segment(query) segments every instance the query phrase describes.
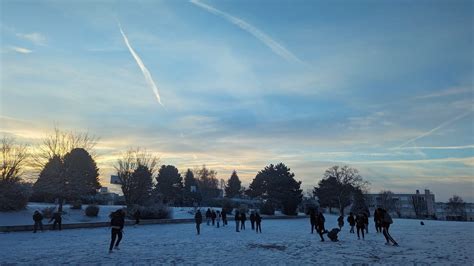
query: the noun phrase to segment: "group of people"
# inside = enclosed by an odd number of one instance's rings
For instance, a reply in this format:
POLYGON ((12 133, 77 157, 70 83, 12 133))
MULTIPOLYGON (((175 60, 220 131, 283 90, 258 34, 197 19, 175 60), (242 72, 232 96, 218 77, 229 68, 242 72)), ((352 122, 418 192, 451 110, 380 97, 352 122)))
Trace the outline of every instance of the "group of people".
MULTIPOLYGON (((341 231, 344 224, 344 215, 339 216, 337 220, 339 228, 335 228, 330 231, 327 231, 324 226, 325 218, 322 213, 311 209, 310 213, 311 233, 313 233, 315 228, 322 241, 324 241, 323 234, 327 234, 328 238, 333 241, 338 241, 338 237, 337 234, 341 231)), ((377 233, 383 233, 386 240, 386 245, 391 245, 398 246, 398 244, 389 233, 389 228, 393 221, 389 213, 384 208, 377 208, 374 212, 374 222, 377 233)), ((355 226, 357 229, 357 236, 360 241, 360 235, 362 235, 362 239, 365 239, 365 233, 368 233, 368 226, 369 222, 368 213, 364 212, 355 215, 351 212, 347 218, 347 221, 350 226, 350 233, 355 233, 354 228, 355 226)))
MULTIPOLYGON (((227 213, 224 209, 221 211, 218 210, 216 211, 209 208, 208 209, 205 214, 206 220, 208 226, 210 225, 220 227, 220 221, 222 220, 223 227, 227 225, 227 213)), ((245 224, 247 217, 245 212, 240 212, 236 209, 234 219, 236 223, 236 232, 240 232, 240 230, 245 230, 245 224)), ((251 228, 257 232, 255 233, 261 233, 261 223, 262 219, 259 213, 252 211, 249 217, 251 224, 251 228)), ((197 234, 200 235, 200 226, 202 222, 202 214, 200 208, 196 212, 194 217, 196 226, 197 234)))
MULTIPOLYGON (((43 230, 43 222, 42 222, 44 218, 43 214, 37 210, 36 210, 33 215, 32 217, 34 222, 34 228, 33 233, 36 233, 39 228, 42 232, 43 230)), ((52 230, 56 230, 56 225, 60 231, 62 228, 62 219, 61 212, 57 211, 58 212, 54 212, 49 221, 49 223, 53 222, 54 221, 52 230)))

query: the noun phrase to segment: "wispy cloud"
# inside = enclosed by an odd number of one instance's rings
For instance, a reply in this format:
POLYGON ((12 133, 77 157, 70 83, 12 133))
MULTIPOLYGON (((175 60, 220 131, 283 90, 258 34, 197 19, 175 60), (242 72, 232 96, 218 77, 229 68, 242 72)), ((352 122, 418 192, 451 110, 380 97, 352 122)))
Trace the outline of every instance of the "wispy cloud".
POLYGON ((414 97, 414 99, 426 99, 431 98, 442 97, 446 96, 462 94, 466 93, 470 93, 474 92, 472 88, 464 87, 454 87, 450 88, 432 93, 424 95, 414 97))
POLYGON ((395 148, 396 149, 403 147, 410 143, 414 142, 414 141, 424 137, 428 136, 437 131, 445 127, 462 118, 463 118, 468 115, 472 112, 472 109, 468 111, 453 118, 449 120, 444 122, 438 126, 422 134, 407 141, 395 148))
POLYGON ((42 34, 38 32, 35 32, 31 33, 16 33, 16 36, 22 39, 28 40, 36 45, 40 45, 42 46, 46 45, 46 37, 42 34))
POLYGON ((32 53, 33 51, 29 49, 21 47, 14 46, 10 46, 10 49, 13 51, 18 52, 16 53, 27 54, 32 53))
POLYGON ((197 0, 190 0, 191 3, 211 13, 219 16, 225 19, 231 23, 236 25, 252 35, 267 46, 276 54, 288 61, 293 62, 303 63, 304 62, 288 50, 283 46, 274 40, 268 35, 257 28, 241 19, 233 16, 227 13, 213 7, 209 5, 202 3, 197 0))
POLYGON ((145 78, 145 79, 152 89, 158 101, 158 103, 164 107, 164 106, 161 101, 161 97, 160 97, 158 88, 155 83, 150 73, 139 56, 136 53, 129 43, 128 39, 119 22, 119 28, 122 35, 124 39, 125 43, 129 50, 132 55, 136 61, 142 72, 145 78))

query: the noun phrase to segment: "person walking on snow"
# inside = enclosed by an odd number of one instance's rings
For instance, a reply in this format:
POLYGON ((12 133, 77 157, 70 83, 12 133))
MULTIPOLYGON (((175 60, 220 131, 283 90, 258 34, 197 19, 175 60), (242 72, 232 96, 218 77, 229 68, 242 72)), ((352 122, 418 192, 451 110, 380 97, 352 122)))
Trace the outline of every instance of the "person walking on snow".
POLYGON ((205 216, 206 216, 206 220, 208 227, 210 224, 211 220, 211 216, 212 216, 210 208, 207 209, 209 210, 207 210, 205 216))
POLYGON ((368 215, 365 211, 363 214, 364 219, 365 223, 364 221, 365 226, 366 234, 370 233, 368 231, 369 220, 368 215))
POLYGON ((386 240, 386 245, 390 245, 391 242, 394 246, 398 246, 398 244, 392 237, 389 232, 389 228, 393 221, 390 215, 385 209, 379 208, 378 210, 384 236, 386 240))
POLYGON ((347 221, 349 224, 351 228, 350 229, 350 233, 355 233, 354 230, 355 223, 355 219, 353 214, 351 211, 347 219, 347 221))
POLYGON ((111 220, 110 224, 111 226, 111 240, 109 248, 109 253, 112 253, 112 249, 114 248, 119 251, 119 245, 123 235, 124 219, 125 213, 120 209, 111 214, 110 216, 111 220))
POLYGON ((37 210, 36 210, 33 215, 34 225, 34 229, 33 233, 36 233, 38 228, 38 226, 43 233, 43 225, 42 221, 43 219, 43 215, 37 210))
POLYGON ((215 221, 217 216, 215 211, 213 210, 212 209, 211 214, 212 226, 216 225, 215 224, 215 221))
POLYGON ((236 225, 236 232, 240 232, 239 229, 239 225, 241 224, 239 224, 241 216, 240 215, 238 210, 236 210, 235 213, 235 217, 234 217, 236 225))
POLYGON ((255 214, 253 210, 250 215, 251 229, 254 230, 255 230, 255 214))
POLYGON ((197 233, 197 235, 200 235, 200 226, 202 222, 202 215, 200 210, 197 210, 197 211, 194 218, 195 218, 196 227, 197 233))
POLYGON ((216 220, 217 228, 221 227, 220 226, 220 222, 222 218, 221 213, 220 211, 216 211, 216 220))
POLYGON ((49 221, 50 224, 53 220, 53 230, 57 229, 56 228, 56 225, 58 225, 58 228, 60 232, 62 229, 62 221, 61 212, 57 211, 59 212, 55 212, 49 221))
POLYGON ((325 218, 322 212, 319 212, 316 223, 317 228, 316 228, 319 235, 321 239, 321 242, 324 242, 323 234, 325 233, 325 225, 324 227, 325 222, 325 218))
POLYGON ((374 212, 373 217, 374 215, 374 220, 375 228, 377 233, 382 233, 382 228, 381 223, 380 214, 377 208, 376 210, 375 208, 374 212))
POLYGON ((135 226, 139 224, 140 220, 140 215, 141 215, 139 210, 137 209, 134 214, 133 216, 135 220, 135 226))
POLYGON ((262 219, 258 212, 255 214, 256 230, 255 229, 256 233, 260 233, 258 232, 262 233, 261 228, 261 223, 262 219))
POLYGON ((316 227, 317 214, 316 213, 314 209, 311 209, 310 212, 310 218, 311 230, 311 234, 313 234, 314 230, 316 227))
POLYGON ((223 227, 227 225, 227 214, 225 210, 223 209, 221 214, 222 216, 223 227))
POLYGON ((241 223, 241 230, 245 230, 245 226, 246 216, 245 212, 242 212, 240 217, 241 223))
POLYGON ((337 220, 338 222, 339 230, 341 230, 344 225, 344 216, 342 215, 340 215, 337 220))
POLYGON ((365 239, 364 232, 365 222, 365 218, 363 214, 361 213, 357 215, 356 220, 357 234, 359 241, 360 239, 360 235, 359 233, 361 230, 362 234, 362 239, 365 239))

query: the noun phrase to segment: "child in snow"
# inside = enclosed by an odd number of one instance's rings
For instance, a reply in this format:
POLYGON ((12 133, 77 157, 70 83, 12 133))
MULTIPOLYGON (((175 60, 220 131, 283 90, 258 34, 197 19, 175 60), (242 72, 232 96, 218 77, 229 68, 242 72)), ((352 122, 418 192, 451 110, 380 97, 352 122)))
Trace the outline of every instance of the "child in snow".
POLYGON ((227 214, 225 210, 223 209, 221 213, 222 216, 223 228, 226 224, 227 226, 227 214))
POLYGON ((377 233, 382 233, 382 228, 381 223, 380 214, 376 208, 374 211, 374 223, 376 230, 377 233))
POLYGON ((348 215, 347 221, 349 224, 351 228, 350 229, 350 233, 354 233, 355 220, 354 216, 352 212, 350 212, 349 217, 348 215))
POLYGON ((246 216, 245 212, 242 212, 240 217, 241 225, 241 230, 245 230, 245 226, 246 216))
POLYGON ((140 214, 141 215, 139 210, 137 209, 134 214, 133 216, 135 219, 135 225, 138 225, 140 221, 139 222, 140 218, 140 214))
POLYGON ((362 232, 362 239, 365 239, 364 231, 365 229, 365 218, 363 214, 361 213, 357 215, 356 219, 357 235, 359 240, 360 240, 360 236, 359 232, 362 232))
POLYGON ((220 222, 222 217, 221 214, 221 213, 222 212, 218 211, 216 213, 216 220, 217 228, 221 227, 220 226, 220 222))
POLYGON ((321 242, 324 242, 323 233, 325 233, 325 225, 324 227, 325 222, 325 218, 322 212, 319 212, 318 216, 317 217, 316 224, 317 228, 316 226, 317 231, 320 236, 321 240, 321 242))
POLYGON ((112 253, 112 249, 114 248, 119 251, 119 244, 122 238, 123 234, 124 220, 125 214, 122 209, 119 209, 111 214, 110 216, 111 220, 110 225, 111 223, 111 240, 109 248, 109 253, 112 253))
POLYGON ((212 209, 211 214, 212 226, 216 225, 215 224, 215 221, 217 216, 216 212, 213 210, 212 209))
POLYGON ((206 221, 208 226, 210 225, 212 214, 210 208, 208 208, 208 210, 206 212, 206 221))
POLYGON ((253 210, 250 215, 251 229, 254 230, 255 230, 255 214, 253 210))
POLYGON ((341 230, 337 228, 334 228, 329 232, 327 234, 328 237, 331 241, 336 242, 338 241, 338 236, 337 236, 340 231, 341 230))
POLYGON ((316 226, 316 223, 317 217, 316 213, 314 209, 311 209, 310 212, 310 219, 311 229, 311 233, 312 235, 316 226))
POLYGON ((40 228, 43 233, 43 223, 42 225, 43 215, 37 210, 36 210, 33 215, 34 225, 34 232, 32 233, 36 233, 38 227, 40 228))
POLYGON ((49 221, 50 224, 54 219, 53 228, 54 231, 56 229, 56 225, 58 225, 60 232, 62 228, 62 221, 61 212, 55 212, 49 221))
POLYGON ((338 219, 337 218, 339 229, 340 231, 344 225, 344 216, 342 215, 340 215, 338 219))
POLYGON ((195 221, 196 225, 197 235, 200 235, 200 225, 202 222, 202 215, 200 210, 197 210, 197 211, 195 215, 195 221))
POLYGON ((262 219, 258 212, 257 211, 255 215, 256 229, 256 233, 260 233, 258 232, 262 233, 261 228, 261 223, 262 219))
POLYGON ((239 229, 239 225, 241 224, 239 224, 241 216, 240 217, 239 211, 236 210, 234 220, 235 218, 236 226, 236 232, 240 232, 239 229))
POLYGON ((380 215, 381 223, 383 230, 383 234, 386 240, 386 245, 390 245, 391 242, 394 246, 398 246, 398 244, 392 237, 389 232, 389 228, 393 221, 390 215, 385 209, 379 208, 378 211, 380 215))

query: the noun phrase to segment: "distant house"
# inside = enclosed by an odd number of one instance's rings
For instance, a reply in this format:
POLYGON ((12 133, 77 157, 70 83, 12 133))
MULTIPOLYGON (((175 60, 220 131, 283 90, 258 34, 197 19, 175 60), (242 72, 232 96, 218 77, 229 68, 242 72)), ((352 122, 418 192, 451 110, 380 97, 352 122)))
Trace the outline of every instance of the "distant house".
POLYGON ((118 175, 111 175, 110 183, 113 184, 121 184, 121 183, 120 179, 118 175))
MULTIPOLYGON (((435 203, 435 195, 425 188, 425 193, 421 193, 417 189, 415 194, 395 194, 391 195, 392 204, 393 208, 389 210, 395 217, 418 218, 433 218, 436 216, 435 203)), ((374 209, 379 207, 383 207, 383 196, 379 193, 377 194, 366 194, 366 201, 369 208, 372 213, 374 209)))

